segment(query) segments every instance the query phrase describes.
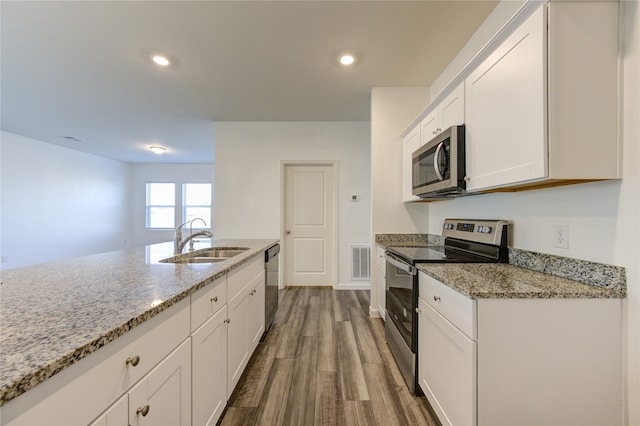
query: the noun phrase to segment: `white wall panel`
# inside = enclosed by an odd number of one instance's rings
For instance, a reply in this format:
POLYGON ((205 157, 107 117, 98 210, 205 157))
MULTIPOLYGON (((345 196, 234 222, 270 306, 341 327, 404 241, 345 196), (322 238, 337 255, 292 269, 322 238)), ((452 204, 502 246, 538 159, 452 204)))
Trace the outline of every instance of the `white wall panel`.
POLYGON ((281 161, 337 161, 336 173, 337 185, 338 284, 351 283, 350 257, 350 245, 367 244, 370 240, 370 173, 369 122, 218 122, 215 127, 215 191, 214 214, 215 236, 219 238, 281 238, 281 161), (360 196, 357 202, 350 201, 353 194, 360 196))
POLYGON ((2 269, 7 269, 126 248, 128 244, 129 218, 129 164, 88 154, 2 131, 0 148, 1 162, 1 251, 4 262, 0 265, 2 269))

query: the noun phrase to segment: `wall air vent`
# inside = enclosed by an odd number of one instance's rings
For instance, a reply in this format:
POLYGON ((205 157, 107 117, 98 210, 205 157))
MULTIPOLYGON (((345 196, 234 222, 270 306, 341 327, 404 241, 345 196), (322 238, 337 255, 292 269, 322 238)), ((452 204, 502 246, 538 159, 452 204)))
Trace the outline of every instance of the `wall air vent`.
POLYGON ((352 245, 351 248, 352 268, 352 272, 351 276, 352 280, 370 280, 370 245, 352 245))

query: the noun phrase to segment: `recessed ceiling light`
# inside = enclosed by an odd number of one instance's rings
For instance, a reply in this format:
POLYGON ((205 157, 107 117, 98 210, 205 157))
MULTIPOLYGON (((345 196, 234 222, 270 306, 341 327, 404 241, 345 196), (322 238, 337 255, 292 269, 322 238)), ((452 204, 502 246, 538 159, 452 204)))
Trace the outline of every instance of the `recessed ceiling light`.
POLYGON ((164 153, 166 150, 166 148, 158 146, 150 146, 149 149, 154 153, 159 155, 164 153))
POLYGON ((172 63, 171 62, 166 56, 157 54, 152 56, 152 61, 156 64, 160 66, 168 66, 172 63))
POLYGON ((339 58, 339 62, 343 65, 348 66, 354 64, 355 60, 355 58, 353 55, 349 54, 344 54, 339 58))

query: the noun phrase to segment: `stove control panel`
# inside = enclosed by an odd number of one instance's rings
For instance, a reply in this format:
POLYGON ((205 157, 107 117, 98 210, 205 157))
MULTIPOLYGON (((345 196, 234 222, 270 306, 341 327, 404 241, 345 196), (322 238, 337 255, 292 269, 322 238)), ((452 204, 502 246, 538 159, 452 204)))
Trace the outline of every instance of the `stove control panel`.
POLYGON ((504 236, 507 237, 507 231, 508 221, 500 220, 482 220, 460 219, 444 219, 442 236, 462 239, 489 244, 500 245, 504 236))

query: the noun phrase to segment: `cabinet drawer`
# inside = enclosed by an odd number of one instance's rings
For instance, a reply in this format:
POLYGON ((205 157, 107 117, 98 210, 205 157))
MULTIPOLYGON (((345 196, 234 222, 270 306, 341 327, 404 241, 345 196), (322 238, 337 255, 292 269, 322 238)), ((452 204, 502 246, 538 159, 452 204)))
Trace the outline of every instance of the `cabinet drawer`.
POLYGON ((223 276, 212 283, 191 295, 191 332, 196 329, 212 316, 227 303, 227 295, 226 276, 223 276))
POLYGON ((228 273, 227 278, 227 298, 230 300, 242 290, 253 278, 260 273, 264 273, 264 256, 258 256, 236 269, 228 273))
POLYGON ((40 424, 55 425, 88 424, 126 392, 184 340, 189 336, 190 309, 189 298, 185 299, 136 327, 75 364, 69 367, 2 407, 2 423, 8 425, 31 425, 40 424), (140 357, 136 366, 126 363, 127 358, 140 357))
POLYGON ((420 271, 419 280, 419 294, 426 302, 467 336, 473 340, 477 340, 476 317, 476 302, 453 289, 420 271))

